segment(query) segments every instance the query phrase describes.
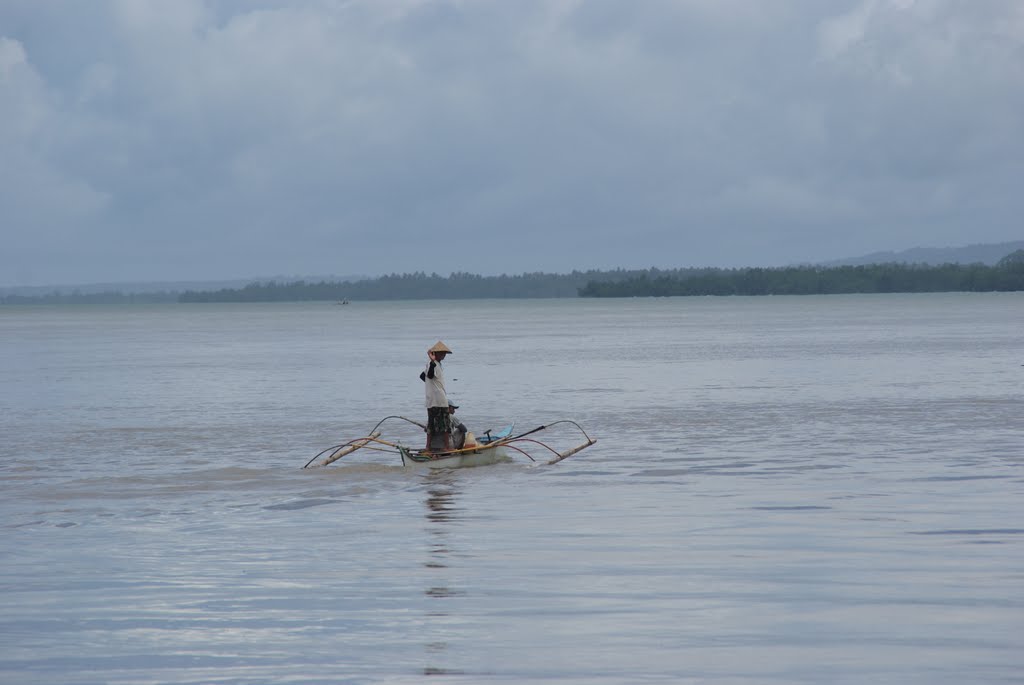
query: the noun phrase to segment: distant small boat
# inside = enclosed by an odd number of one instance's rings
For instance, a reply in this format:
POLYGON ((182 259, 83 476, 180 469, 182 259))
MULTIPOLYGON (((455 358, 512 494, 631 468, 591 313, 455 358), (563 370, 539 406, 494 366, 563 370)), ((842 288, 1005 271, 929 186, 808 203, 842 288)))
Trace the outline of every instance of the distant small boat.
POLYGON ((381 426, 390 419, 398 419, 425 429, 424 425, 401 416, 390 416, 383 419, 366 436, 324 449, 307 462, 303 468, 314 466, 326 466, 358 450, 365 450, 398 454, 404 466, 420 466, 436 469, 489 465, 508 459, 513 455, 523 455, 531 461, 538 461, 529 451, 539 452, 544 458, 544 463, 553 464, 567 458, 596 443, 575 421, 563 420, 540 426, 520 434, 513 435, 514 423, 499 430, 488 430, 479 438, 468 432, 464 448, 438 452, 412 448, 395 441, 382 438, 381 426), (530 436, 558 425, 573 425, 582 435, 583 441, 561 451, 530 436))
POLYGON ((348 305, 349 303, 350 302, 346 299, 342 300, 340 300, 335 302, 336 305, 348 305))

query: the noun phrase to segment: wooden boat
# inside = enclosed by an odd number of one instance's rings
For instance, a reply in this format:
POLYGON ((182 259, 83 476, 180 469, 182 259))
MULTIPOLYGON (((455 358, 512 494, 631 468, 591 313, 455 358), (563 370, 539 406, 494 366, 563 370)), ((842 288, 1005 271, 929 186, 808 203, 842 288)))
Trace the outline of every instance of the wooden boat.
POLYGON ((403 465, 408 466, 422 466, 433 469, 467 467, 488 465, 509 459, 509 455, 499 447, 490 447, 483 444, 480 449, 465 450, 459 450, 452 452, 432 453, 412 450, 406 447, 400 446, 399 451, 403 465))
POLYGON ((540 452, 543 457, 543 463, 554 464, 596 443, 575 421, 561 420, 518 434, 514 433, 514 423, 502 429, 485 431, 479 438, 468 432, 465 446, 459 449, 438 452, 411 448, 398 441, 382 438, 381 426, 391 418, 407 422, 425 430, 423 424, 401 416, 384 417, 366 436, 324 449, 307 462, 303 468, 314 466, 326 466, 358 450, 394 453, 399 455, 402 465, 425 467, 433 469, 489 465, 521 455, 534 462, 538 461, 529 451, 540 452), (582 435, 583 441, 561 451, 531 436, 559 425, 574 426, 582 435))

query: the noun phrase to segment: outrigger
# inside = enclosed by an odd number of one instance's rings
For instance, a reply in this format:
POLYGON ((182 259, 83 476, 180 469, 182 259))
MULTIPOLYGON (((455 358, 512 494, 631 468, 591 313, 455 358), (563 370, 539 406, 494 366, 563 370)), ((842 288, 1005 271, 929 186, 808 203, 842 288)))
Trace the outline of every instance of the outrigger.
POLYGON ((381 420, 366 436, 327 448, 310 459, 303 468, 314 466, 326 466, 358 450, 366 450, 399 454, 403 466, 424 466, 430 468, 453 468, 493 464, 508 457, 509 451, 525 456, 532 461, 538 461, 529 452, 529 448, 540 449, 545 456, 545 464, 553 464, 569 457, 596 443, 574 420, 561 420, 540 426, 519 434, 514 434, 514 423, 498 431, 488 431, 478 438, 471 433, 466 434, 465 446, 459 449, 438 452, 410 448, 397 441, 382 438, 381 426, 390 419, 398 419, 425 429, 422 423, 400 416, 388 416, 381 420), (570 448, 561 451, 530 436, 561 424, 568 424, 575 427, 582 434, 584 441, 570 448))

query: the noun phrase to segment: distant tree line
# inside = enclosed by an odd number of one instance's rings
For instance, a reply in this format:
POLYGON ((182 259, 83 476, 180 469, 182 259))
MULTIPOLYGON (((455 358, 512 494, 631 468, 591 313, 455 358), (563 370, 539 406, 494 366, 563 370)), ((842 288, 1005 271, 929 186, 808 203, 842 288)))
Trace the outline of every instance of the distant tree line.
POLYGON ((619 281, 589 282, 579 290, 580 297, 625 297, 735 295, 796 295, 862 293, 983 292, 1024 290, 1024 249, 1010 254, 993 267, 980 264, 947 264, 936 266, 905 264, 883 264, 823 268, 814 266, 774 268, 710 269, 686 275, 665 275, 639 274, 619 281))
POLYGON ((682 276, 690 270, 621 270, 574 272, 568 274, 528 273, 517 275, 484 276, 461 272, 445 276, 421 272, 389 275, 359 281, 329 282, 256 282, 241 288, 227 288, 214 291, 188 291, 180 295, 180 302, 243 302, 385 300, 540 298, 577 297, 581 288, 591 282, 598 283, 610 280, 622 280, 648 273, 682 276))
POLYGON ((339 282, 333 281, 255 282, 243 287, 203 291, 143 293, 104 292, 100 293, 52 293, 45 295, 0 295, 0 304, 115 304, 177 302, 252 302, 506 298, 622 297, 710 295, 770 295, 970 291, 1024 291, 1024 250, 1017 250, 992 267, 981 264, 949 264, 933 266, 896 263, 860 266, 717 269, 712 268, 574 271, 568 274, 526 273, 519 275, 484 276, 461 272, 444 277, 434 273, 393 274, 372 279, 339 282))

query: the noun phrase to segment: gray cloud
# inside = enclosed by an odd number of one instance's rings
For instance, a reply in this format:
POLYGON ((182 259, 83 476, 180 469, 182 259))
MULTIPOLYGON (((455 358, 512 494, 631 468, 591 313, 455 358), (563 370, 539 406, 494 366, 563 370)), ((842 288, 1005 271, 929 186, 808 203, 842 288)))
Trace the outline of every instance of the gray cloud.
POLYGON ((489 273, 623 266, 749 265, 838 258, 876 250, 1020 239, 1024 52, 1024 7, 1007 1, 865 0, 857 2, 701 0, 630 3, 594 0, 468 1, 365 0, 308 2, 13 2, 0 6, 0 285, 60 282, 465 270, 489 273))

